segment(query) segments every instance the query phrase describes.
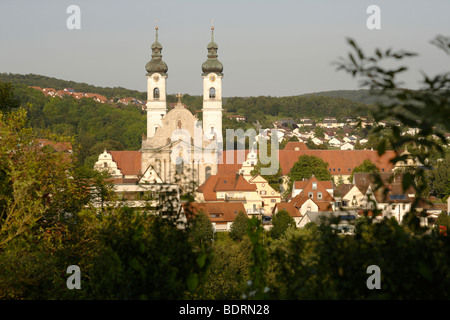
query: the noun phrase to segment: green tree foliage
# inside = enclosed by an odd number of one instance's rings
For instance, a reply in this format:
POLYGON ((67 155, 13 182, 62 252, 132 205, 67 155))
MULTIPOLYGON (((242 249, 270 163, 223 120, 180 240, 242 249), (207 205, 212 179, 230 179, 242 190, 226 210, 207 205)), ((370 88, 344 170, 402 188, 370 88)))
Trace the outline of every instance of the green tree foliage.
POLYGON ((42 92, 16 83, 13 88, 15 97, 20 98, 20 106, 27 110, 27 126, 32 127, 39 135, 44 136, 48 131, 61 136, 74 136, 73 147, 77 152, 77 162, 79 166, 85 165, 92 168, 99 155, 105 150, 138 150, 141 146, 142 136, 146 129, 146 113, 133 106, 125 106, 118 108, 108 104, 103 104, 87 98, 78 99, 68 96, 62 98, 45 96, 42 92))
POLYGON ((188 234, 174 226, 169 220, 156 216, 150 217, 145 214, 140 214, 128 208, 123 208, 118 212, 108 216, 104 225, 99 231, 99 238, 102 248, 93 260, 93 266, 90 272, 91 279, 88 284, 88 291, 95 299, 179 299, 184 298, 187 291, 195 289, 198 283, 199 273, 205 265, 206 256, 202 253, 196 253, 188 240, 188 234))
POLYGON ((19 100, 15 98, 13 90, 12 85, 11 83, 1 83, 0 81, 0 111, 4 112, 4 113, 8 112, 13 109, 17 108, 19 105, 19 100))
POLYGON ((283 241, 276 243, 270 252, 275 265, 275 281, 270 284, 278 299, 417 299, 431 299, 439 297, 444 299, 449 296, 448 286, 450 281, 447 270, 449 262, 449 238, 436 235, 416 236, 398 224, 394 218, 373 223, 371 218, 362 218, 358 223, 356 236, 340 236, 334 233, 331 227, 322 225, 317 228, 299 230, 283 241), (367 271, 369 265, 377 265, 381 271, 381 290, 369 290, 366 283, 370 275, 367 271))
MULTIPOLYGON (((274 174, 266 175, 261 175, 261 167, 262 168, 270 168, 274 164, 272 163, 263 164, 260 162, 259 155, 258 158, 257 163, 254 167, 254 168, 250 173, 253 177, 257 175, 260 175, 265 179, 274 190, 280 192, 282 188, 282 183, 283 177, 280 163, 278 161, 278 168, 275 172, 274 174)), ((267 147, 270 148, 270 146, 267 147)))
MULTIPOLYGON (((373 55, 366 55, 353 39, 347 39, 352 51, 348 55, 348 59, 342 59, 336 63, 338 70, 343 70, 360 79, 361 86, 367 87, 375 94, 388 97, 387 101, 377 103, 376 107, 372 112, 375 125, 370 132, 380 137, 377 146, 377 151, 381 156, 388 148, 396 151, 398 155, 390 161, 394 162, 405 161, 407 156, 401 153, 407 145, 414 144, 420 152, 413 155, 423 166, 415 168, 414 172, 407 172, 403 178, 405 188, 413 187, 418 195, 423 196, 428 186, 425 170, 431 169, 428 162, 433 152, 438 151, 443 157, 445 152, 442 146, 448 143, 444 133, 450 131, 450 123, 447 118, 450 113, 449 99, 450 95, 450 77, 448 72, 443 72, 434 76, 424 75, 421 82, 423 86, 418 90, 404 89, 397 76, 409 69, 404 65, 388 69, 384 66, 386 61, 394 61, 417 56, 417 54, 403 50, 399 51, 376 49, 373 55), (415 136, 401 134, 401 127, 417 128, 415 136), (378 124, 383 120, 396 120, 400 125, 388 125, 386 128, 378 124), (386 138, 379 134, 387 130, 389 134, 386 138)), ((442 36, 438 36, 431 42, 446 53, 450 54, 450 38, 442 36)))
POLYGON ((196 214, 191 224, 189 231, 189 235, 192 242, 196 245, 200 247, 205 244, 210 245, 214 238, 214 228, 208 216, 204 211, 200 211, 200 212, 196 214))
POLYGON ((447 230, 450 230, 450 216, 447 214, 443 212, 442 213, 441 212, 436 220, 435 225, 438 226, 443 226, 447 227, 447 230))
POLYGON ((244 212, 240 211, 237 215, 230 228, 229 235, 230 238, 236 241, 241 241, 244 237, 246 234, 247 229, 248 225, 248 217, 244 212))
POLYGON ((272 219, 272 228, 270 232, 270 236, 275 239, 278 239, 284 235, 286 231, 290 228, 295 228, 295 222, 294 220, 289 214, 286 210, 281 210, 274 214, 274 215, 272 219))
POLYGON ((379 171, 375 164, 373 163, 368 159, 366 159, 359 165, 353 169, 352 173, 349 178, 349 181, 352 182, 354 173, 364 173, 362 172, 368 173, 372 173, 379 172, 379 171))
POLYGON ((247 283, 249 280, 249 273, 250 257, 252 246, 249 238, 246 234, 241 241, 235 241, 229 237, 227 233, 223 233, 218 235, 217 239, 214 243, 212 251, 213 258, 203 281, 201 281, 198 288, 194 293, 193 298, 199 299, 236 300, 241 299, 243 293, 247 288, 247 283))
POLYGON ((332 177, 330 172, 328 170, 328 163, 324 162, 321 158, 315 156, 303 155, 299 157, 297 163, 296 161, 288 174, 290 180, 289 185, 289 189, 291 189, 294 181, 300 181, 304 179, 309 179, 314 175, 318 180, 322 181, 331 180, 332 177))
POLYGON ((0 73, 0 81, 8 81, 14 84, 23 84, 29 86, 37 86, 43 88, 52 88, 56 90, 62 90, 66 88, 73 88, 76 92, 93 93, 100 94, 109 98, 115 97, 120 98, 132 97, 144 100, 146 99, 146 93, 134 90, 130 90, 125 88, 120 87, 108 88, 95 86, 84 83, 80 83, 72 81, 68 81, 34 74, 28 74, 24 75, 7 73, 0 73))
POLYGON ((445 158, 440 161, 438 161, 436 167, 431 171, 430 175, 431 189, 432 194, 436 196, 445 200, 450 196, 450 154, 447 154, 445 158))

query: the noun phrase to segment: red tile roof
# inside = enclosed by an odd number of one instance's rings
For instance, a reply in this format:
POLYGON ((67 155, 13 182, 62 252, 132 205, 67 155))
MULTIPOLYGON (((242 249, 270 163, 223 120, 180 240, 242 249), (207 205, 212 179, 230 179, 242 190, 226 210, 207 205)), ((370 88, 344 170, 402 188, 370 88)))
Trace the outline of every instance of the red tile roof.
MULTIPOLYGON (((297 151, 296 150, 279 150, 278 156, 283 176, 287 175, 294 164, 301 155, 307 155, 319 157, 327 163, 329 172, 333 175, 350 175, 355 167, 359 166, 364 160, 368 159, 376 165, 381 172, 387 172, 392 170, 394 165, 389 161, 396 156, 394 151, 388 151, 380 157, 376 150, 310 150, 306 149, 297 151)), ((219 155, 218 173, 228 174, 237 173, 246 159, 238 158, 239 151, 246 156, 250 150, 228 150, 219 155)))
POLYGON ((197 187, 197 192, 203 193, 205 201, 217 201, 216 192, 225 191, 255 191, 257 188, 255 184, 250 184, 242 175, 230 174, 219 174, 217 175, 211 175, 198 189, 197 187))
POLYGON ((72 151, 72 146, 70 142, 57 142, 46 139, 37 139, 37 143, 38 142, 40 146, 44 146, 48 145, 53 147, 57 152, 68 152, 72 151))
POLYGON ((113 160, 116 162, 118 167, 121 171, 123 175, 137 175, 141 174, 141 151, 108 151, 112 156, 113 160))
POLYGON ((290 203, 292 203, 295 207, 300 208, 309 198, 319 206, 318 211, 330 211, 332 208, 330 203, 335 201, 334 197, 325 189, 332 189, 331 181, 319 181, 314 177, 313 177, 306 181, 301 181, 302 183, 306 182, 301 193, 291 199, 290 203), (320 200, 317 195, 319 191, 322 193, 322 197, 320 200), (317 188, 313 190, 313 182, 317 183, 317 188), (310 198, 308 194, 312 192, 313 196, 310 198))
POLYGON ((276 209, 277 211, 278 212, 284 210, 288 212, 291 217, 302 217, 302 216, 299 211, 292 203, 282 202, 280 203, 276 203, 274 209, 274 213, 276 209))
POLYGON ((309 149, 306 144, 302 142, 297 142, 291 141, 287 143, 283 150, 296 150, 294 149, 298 148, 298 150, 309 150, 309 149))
POLYGON ((186 203, 182 204, 185 213, 188 219, 194 216, 198 213, 202 211, 206 213, 210 218, 210 222, 233 222, 238 213, 242 211, 245 215, 246 213, 243 203, 235 202, 216 202, 214 203, 186 203), (216 216, 210 216, 214 214, 216 216))

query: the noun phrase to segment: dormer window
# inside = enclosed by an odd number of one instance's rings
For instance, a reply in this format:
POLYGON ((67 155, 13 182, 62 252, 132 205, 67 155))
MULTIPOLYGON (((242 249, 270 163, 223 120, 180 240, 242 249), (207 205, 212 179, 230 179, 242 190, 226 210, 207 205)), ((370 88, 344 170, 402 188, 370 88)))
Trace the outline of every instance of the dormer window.
POLYGON ((312 183, 312 188, 313 190, 317 190, 317 183, 315 182, 312 183))

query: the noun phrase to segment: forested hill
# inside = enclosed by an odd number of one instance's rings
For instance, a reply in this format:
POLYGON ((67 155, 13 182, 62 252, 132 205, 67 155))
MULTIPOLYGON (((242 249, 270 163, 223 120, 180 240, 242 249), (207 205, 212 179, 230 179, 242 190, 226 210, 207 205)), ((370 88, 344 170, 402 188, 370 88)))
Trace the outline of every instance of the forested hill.
POLYGON ((83 83, 63 80, 51 77, 33 74, 26 74, 26 75, 7 73, 0 73, 0 82, 10 82, 14 84, 24 84, 28 86, 37 86, 43 88, 52 88, 56 90, 62 90, 65 88, 72 88, 77 92, 92 93, 96 93, 104 96, 110 99, 115 97, 120 98, 133 97, 137 99, 145 100, 147 97, 145 92, 141 92, 136 90, 132 90, 120 87, 116 87, 112 88, 108 87, 100 87, 83 83))
MULTIPOLYGON (((223 108, 230 114, 236 114, 246 116, 249 122, 259 122, 267 125, 277 118, 290 118, 297 120, 303 117, 322 118, 327 116, 342 117, 360 115, 367 115, 368 107, 375 101, 375 97, 371 96, 367 90, 342 90, 313 93, 295 96, 281 97, 260 96, 256 97, 232 97, 224 98, 223 108)), ((44 88, 52 88, 59 90, 66 88, 71 88, 78 92, 88 92, 100 94, 110 99, 130 97, 145 100, 147 93, 120 87, 100 87, 78 82, 62 80, 46 76, 31 74, 24 75, 7 73, 0 73, 0 82, 11 82, 15 84, 22 84, 44 88)), ((194 112, 202 109, 202 97, 185 94, 182 101, 194 112)), ((176 102, 175 95, 168 95, 168 102, 176 102)))
POLYGON ((306 94, 302 96, 311 96, 309 95, 318 96, 324 96, 334 98, 341 98, 349 100, 360 103, 369 104, 371 105, 374 104, 380 100, 380 97, 372 94, 366 89, 361 89, 357 90, 340 90, 328 91, 306 94))

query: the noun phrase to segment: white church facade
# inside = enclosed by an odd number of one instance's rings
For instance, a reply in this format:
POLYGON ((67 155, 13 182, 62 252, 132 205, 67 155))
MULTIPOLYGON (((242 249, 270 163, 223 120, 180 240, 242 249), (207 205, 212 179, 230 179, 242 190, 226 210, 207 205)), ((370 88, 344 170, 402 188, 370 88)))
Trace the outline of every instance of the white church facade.
POLYGON ((156 38, 151 47, 152 51, 152 59, 146 64, 147 90, 147 102, 146 106, 147 120, 147 131, 142 140, 142 148, 138 151, 110 151, 106 150, 100 155, 94 169, 107 171, 112 175, 117 193, 128 194, 130 200, 145 189, 150 184, 154 187, 159 185, 163 188, 178 186, 180 193, 193 191, 199 186, 211 175, 217 174, 219 154, 222 146, 222 91, 223 65, 217 58, 218 47, 214 40, 214 27, 211 28, 211 41, 207 47, 208 52, 207 59, 202 66, 203 96, 202 121, 192 114, 181 101, 181 95, 177 95, 178 103, 169 110, 167 100, 167 89, 168 67, 162 59, 162 46, 158 41, 158 27, 156 27, 156 38))

